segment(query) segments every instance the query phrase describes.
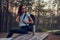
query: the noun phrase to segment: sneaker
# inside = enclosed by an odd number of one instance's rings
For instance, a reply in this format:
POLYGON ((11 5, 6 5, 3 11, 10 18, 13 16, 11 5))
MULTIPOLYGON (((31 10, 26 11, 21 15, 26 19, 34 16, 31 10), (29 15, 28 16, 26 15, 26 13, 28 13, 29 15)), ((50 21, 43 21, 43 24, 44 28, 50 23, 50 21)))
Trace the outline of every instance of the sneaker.
POLYGON ((14 38, 0 38, 0 40, 12 40, 14 38))

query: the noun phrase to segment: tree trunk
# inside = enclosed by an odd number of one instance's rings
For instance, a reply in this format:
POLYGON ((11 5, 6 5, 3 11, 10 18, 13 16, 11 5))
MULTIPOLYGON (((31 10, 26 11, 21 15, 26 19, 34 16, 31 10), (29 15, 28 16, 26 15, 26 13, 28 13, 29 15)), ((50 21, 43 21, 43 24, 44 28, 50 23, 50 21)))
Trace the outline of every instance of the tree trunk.
POLYGON ((1 4, 1 0, 0 1, 0 31, 1 33, 1 28, 2 26, 1 21, 2 13, 1 4))

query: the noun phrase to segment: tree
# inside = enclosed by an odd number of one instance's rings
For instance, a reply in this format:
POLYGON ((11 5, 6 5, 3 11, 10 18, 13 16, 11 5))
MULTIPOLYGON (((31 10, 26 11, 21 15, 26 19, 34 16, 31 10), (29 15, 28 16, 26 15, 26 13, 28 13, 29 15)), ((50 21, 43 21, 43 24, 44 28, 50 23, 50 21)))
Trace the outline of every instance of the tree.
POLYGON ((38 16, 37 22, 38 22, 37 26, 39 26, 40 22, 41 18, 40 20, 40 14, 44 14, 42 13, 44 9, 43 10, 44 5, 41 5, 39 1, 38 4, 39 5, 37 5, 35 10, 38 12, 37 18, 38 16))
POLYGON ((1 21, 2 17, 2 11, 1 7, 2 9, 1 4, 1 0, 0 1, 0 31, 1 33, 1 29, 2 25, 1 22, 2 20, 1 21))

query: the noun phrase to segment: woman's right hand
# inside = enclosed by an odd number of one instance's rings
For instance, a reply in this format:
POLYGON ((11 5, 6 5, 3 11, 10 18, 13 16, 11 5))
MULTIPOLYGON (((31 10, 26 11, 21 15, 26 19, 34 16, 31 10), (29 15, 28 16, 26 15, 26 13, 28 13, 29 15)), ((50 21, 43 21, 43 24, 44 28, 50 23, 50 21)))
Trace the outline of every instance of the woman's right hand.
POLYGON ((19 15, 16 19, 16 22, 19 22, 19 15))

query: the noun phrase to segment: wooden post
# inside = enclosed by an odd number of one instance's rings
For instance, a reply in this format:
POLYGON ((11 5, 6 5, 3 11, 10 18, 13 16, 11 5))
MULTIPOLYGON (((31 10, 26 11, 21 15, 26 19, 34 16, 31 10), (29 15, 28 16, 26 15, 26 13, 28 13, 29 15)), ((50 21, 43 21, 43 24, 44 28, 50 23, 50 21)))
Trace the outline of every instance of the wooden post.
POLYGON ((35 35, 35 25, 33 25, 33 35, 35 35))

